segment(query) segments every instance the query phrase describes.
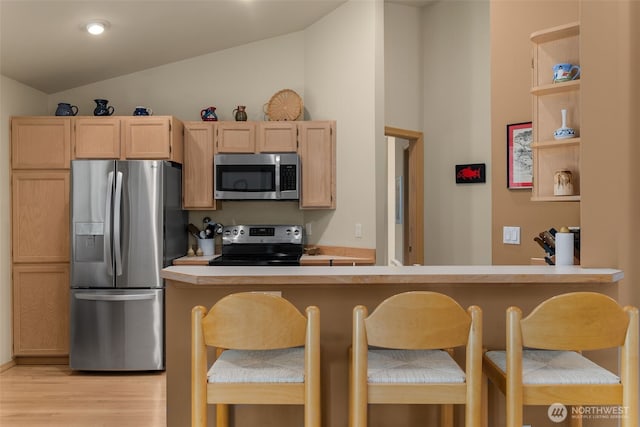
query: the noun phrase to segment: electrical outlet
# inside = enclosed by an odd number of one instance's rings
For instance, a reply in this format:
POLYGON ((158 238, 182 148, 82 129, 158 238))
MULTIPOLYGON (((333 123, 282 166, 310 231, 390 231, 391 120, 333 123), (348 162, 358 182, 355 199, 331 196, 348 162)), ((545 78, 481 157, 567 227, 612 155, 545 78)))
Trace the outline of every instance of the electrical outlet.
POLYGON ((510 226, 503 226, 503 244, 509 244, 520 245, 520 227, 510 226))
POLYGON ((312 234, 312 223, 310 222, 305 224, 305 232, 307 236, 311 236, 312 234))
POLYGON ((358 238, 362 238, 362 224, 360 223, 356 223, 355 226, 355 237, 358 238))

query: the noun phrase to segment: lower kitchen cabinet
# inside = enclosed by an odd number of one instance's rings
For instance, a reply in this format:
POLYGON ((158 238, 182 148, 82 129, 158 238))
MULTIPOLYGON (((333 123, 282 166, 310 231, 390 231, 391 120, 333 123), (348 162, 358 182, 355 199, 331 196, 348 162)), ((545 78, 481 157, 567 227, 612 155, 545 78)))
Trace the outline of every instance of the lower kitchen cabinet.
POLYGON ((13 269, 13 348, 14 356, 68 356, 69 349, 69 264, 14 264, 13 269))

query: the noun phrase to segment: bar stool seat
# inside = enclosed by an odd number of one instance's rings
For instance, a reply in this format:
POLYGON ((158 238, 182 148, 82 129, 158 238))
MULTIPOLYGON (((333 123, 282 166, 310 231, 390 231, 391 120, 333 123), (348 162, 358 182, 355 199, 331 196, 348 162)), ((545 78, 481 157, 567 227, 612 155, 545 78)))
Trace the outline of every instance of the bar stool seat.
POLYGON ((270 350, 230 350, 224 351, 211 367, 207 374, 208 383, 304 383, 304 348, 293 348, 270 350))
POLYGON ((375 350, 368 351, 368 383, 465 383, 465 373, 447 352, 442 350, 375 350))
MULTIPOLYGON (((522 350, 522 378, 523 384, 620 384, 620 378, 616 375, 598 365, 575 351, 531 350, 522 350)), ((502 372, 506 373, 506 351, 489 351, 484 355, 499 368, 502 372)))

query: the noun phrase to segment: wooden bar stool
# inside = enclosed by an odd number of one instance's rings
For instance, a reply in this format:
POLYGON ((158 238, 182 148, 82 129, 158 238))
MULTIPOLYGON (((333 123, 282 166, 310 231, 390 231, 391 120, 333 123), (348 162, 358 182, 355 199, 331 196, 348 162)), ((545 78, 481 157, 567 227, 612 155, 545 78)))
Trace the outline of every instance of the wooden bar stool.
POLYGON ((456 301, 445 295, 433 292, 407 292, 390 297, 384 301, 369 315, 365 306, 356 306, 353 312, 353 337, 350 366, 350 427, 366 427, 368 404, 442 404, 441 425, 451 425, 453 420, 453 404, 465 404, 465 427, 480 427, 481 412, 482 311, 478 306, 471 306, 465 311, 456 301), (466 351, 466 367, 463 371, 447 350, 465 345, 466 351))
MULTIPOLYGON (((606 295, 590 292, 577 292, 556 296, 541 303, 524 320, 519 307, 510 307, 507 311, 507 340, 506 351, 488 351, 483 358, 483 366, 487 376, 506 396, 507 427, 521 427, 523 423, 523 405, 620 405, 626 408, 626 416, 621 417, 621 427, 638 427, 638 310, 634 307, 620 307, 616 301, 606 295), (616 375, 599 366, 581 354, 582 350, 594 350, 620 347, 620 375, 616 375)), ((571 418, 570 409, 558 407, 557 416, 570 418, 573 425, 581 425, 581 417, 571 418)))
POLYGON ((268 294, 247 292, 229 295, 217 302, 207 314, 204 306, 195 306, 192 311, 192 427, 207 427, 207 404, 216 404, 216 427, 228 427, 228 404, 293 404, 304 405, 304 427, 320 427, 320 334, 319 329, 320 313, 317 307, 311 306, 306 309, 306 318, 285 298, 268 294), (216 359, 209 370, 207 364, 207 346, 216 347, 216 359))

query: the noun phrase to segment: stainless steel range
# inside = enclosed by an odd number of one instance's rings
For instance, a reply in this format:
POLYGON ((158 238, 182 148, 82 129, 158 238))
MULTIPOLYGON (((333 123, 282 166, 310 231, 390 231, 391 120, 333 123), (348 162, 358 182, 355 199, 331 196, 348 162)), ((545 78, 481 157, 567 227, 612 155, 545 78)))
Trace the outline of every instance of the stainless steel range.
POLYGON ((236 225, 223 227, 222 234, 222 250, 220 256, 210 261, 208 265, 217 266, 300 266, 300 258, 303 252, 303 227, 299 225, 236 225))

